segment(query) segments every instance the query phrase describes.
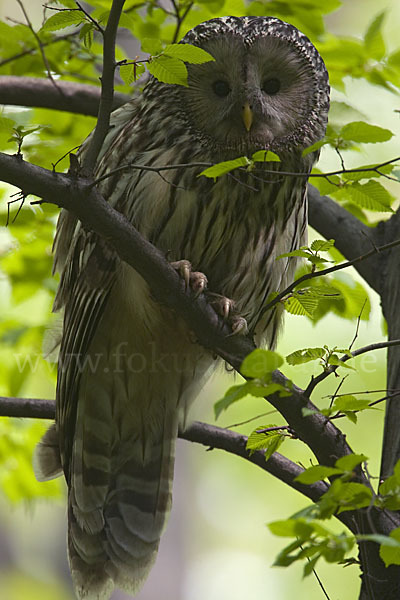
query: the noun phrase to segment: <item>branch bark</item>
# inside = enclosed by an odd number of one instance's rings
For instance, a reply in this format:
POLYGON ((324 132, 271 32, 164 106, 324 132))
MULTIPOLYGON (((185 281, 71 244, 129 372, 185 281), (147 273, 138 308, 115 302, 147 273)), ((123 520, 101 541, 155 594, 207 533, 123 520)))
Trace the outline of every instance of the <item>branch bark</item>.
MULTIPOLYGON (((379 245, 376 230, 365 225, 344 208, 327 196, 321 196, 318 189, 309 184, 308 189, 309 213, 309 224, 327 239, 335 237, 335 247, 350 261, 369 252, 379 245)), ((377 255, 353 266, 375 292, 381 293, 381 285, 379 263, 379 258, 377 255)))
MULTIPOLYGON (((400 333, 400 288, 399 283, 400 261, 400 250, 393 249, 385 257, 381 257, 379 275, 381 279, 382 291, 381 297, 383 313, 388 325, 388 340, 394 340, 400 333)), ((381 466, 381 477, 386 478, 392 474, 395 464, 400 458, 400 402, 398 397, 388 400, 386 407, 381 466)), ((400 347, 388 348, 387 377, 387 387, 391 390, 393 385, 400 386, 400 347)), ((396 212, 384 226, 378 229, 382 239, 392 239, 394 235, 398 234, 400 226, 400 212, 396 212)))
MULTIPOLYGON (((39 107, 65 111, 73 113, 96 117, 98 113, 100 98, 100 88, 93 85, 82 84, 73 82, 57 81, 57 88, 47 79, 32 77, 6 76, 0 76, 0 104, 34 107, 39 107)), ((128 95, 115 92, 112 104, 112 111, 131 99, 128 95)))

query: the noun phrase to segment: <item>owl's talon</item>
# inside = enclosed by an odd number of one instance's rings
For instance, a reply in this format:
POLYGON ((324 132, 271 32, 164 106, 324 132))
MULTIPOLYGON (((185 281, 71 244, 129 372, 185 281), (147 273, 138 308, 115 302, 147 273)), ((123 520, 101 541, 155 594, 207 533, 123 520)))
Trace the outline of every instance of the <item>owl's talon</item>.
POLYGON ((236 314, 235 313, 235 302, 231 299, 221 295, 210 292, 208 295, 210 302, 217 314, 222 317, 224 322, 228 322, 231 326, 232 330, 232 335, 244 335, 248 333, 248 328, 246 319, 236 314))
POLYGON ((192 272, 190 275, 190 287, 194 292, 196 299, 207 287, 208 281, 206 276, 200 272, 192 272))
POLYGON ((175 261, 170 263, 172 267, 176 270, 180 276, 185 282, 185 289, 192 289, 196 298, 207 288, 208 281, 206 275, 200 272, 192 272, 192 267, 191 263, 187 260, 183 259, 184 260, 175 261))
POLYGON ((248 332, 248 327, 247 322, 245 318, 238 316, 234 316, 236 317, 232 317, 231 322, 232 334, 230 335, 246 335, 248 332))
POLYGON ((191 263, 186 259, 175 261, 170 263, 173 268, 177 271, 180 276, 185 282, 185 289, 189 289, 191 270, 192 272, 192 267, 191 263))
POLYGON ((233 310, 235 305, 234 301, 224 296, 217 294, 213 293, 209 293, 208 296, 210 300, 210 303, 218 315, 222 317, 224 321, 227 321, 233 310))

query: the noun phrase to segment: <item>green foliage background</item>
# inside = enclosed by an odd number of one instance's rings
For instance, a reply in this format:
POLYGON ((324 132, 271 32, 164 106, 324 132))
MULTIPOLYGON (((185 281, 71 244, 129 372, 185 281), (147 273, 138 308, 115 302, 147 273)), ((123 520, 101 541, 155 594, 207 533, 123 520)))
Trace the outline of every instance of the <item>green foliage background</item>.
MULTIPOLYGON (((327 63, 333 90, 329 131, 318 168, 322 171, 341 168, 335 147, 339 147, 347 167, 388 160, 397 154, 395 137, 382 144, 376 131, 350 130, 347 124, 362 121, 398 133, 398 89, 400 85, 400 49, 396 38, 400 19, 400 9, 395 0, 380 3, 379 10, 373 1, 329 0, 254 1, 222 0, 195 2, 177 33, 175 20, 154 2, 127 1, 117 59, 134 60, 141 49, 154 55, 193 26, 212 17, 230 14, 274 15, 295 24, 311 38, 327 63)), ((159 593, 166 552, 176 553, 180 574, 173 598, 189 600, 258 597, 289 598, 296 592, 298 598, 321 598, 321 590, 311 577, 300 584, 301 566, 285 572, 269 567, 282 544, 263 524, 286 517, 306 504, 303 499, 276 481, 232 457, 179 443, 174 510, 158 564, 144 593, 159 593)), ((56 367, 43 359, 43 339, 49 326, 55 326, 50 310, 57 282, 51 276, 51 247, 57 213, 54 207, 31 207, 27 201, 15 220, 18 203, 11 205, 11 224, 5 229, 9 202, 15 190, 2 186, 0 216, 0 395, 54 398, 56 367)), ((63 484, 58 481, 38 485, 30 467, 33 447, 45 426, 36 422, 0 419, 0 537, 11 546, 8 561, 0 572, 0 596, 12 600, 73 598, 63 581, 66 569, 52 557, 52 529, 61 541, 55 554, 63 552, 63 484)), ((95 119, 48 110, 5 107, 0 116, 0 150, 14 153, 17 147, 11 129, 21 132, 36 129, 23 139, 23 157, 48 168, 80 143, 93 128, 95 119)), ((306 346, 348 346, 354 334, 355 320, 367 295, 360 280, 343 272, 329 282, 343 293, 340 302, 321 302, 310 319, 288 315, 279 350, 284 355, 306 346)), ((43 44, 48 64, 54 77, 98 85, 101 46, 87 21, 80 36, 75 28, 42 27, 42 1, 32 0, 25 6, 43 44)), ((46 69, 34 36, 24 21, 19 5, 0 1, 0 75, 46 77, 46 69), (13 60, 24 51, 30 52, 13 60)), ((395 182, 377 182, 370 178, 367 182, 354 180, 343 190, 322 179, 313 181, 323 193, 330 193, 363 221, 374 226, 380 218, 387 218, 398 194, 395 182)), ((368 454, 371 473, 377 474, 382 413, 363 413, 358 426, 343 424, 354 450, 368 454)), ((384 353, 356 361, 357 371, 349 376, 342 390, 351 391, 384 388, 384 353)), ((358 585, 354 567, 322 566, 317 570, 333 597, 356 597, 358 585)), ((204 389, 192 416, 212 421, 214 405, 233 380, 222 374, 204 389)), ((270 410, 263 400, 249 397, 231 406, 217 422, 226 427, 270 410)), ((368 291, 372 308, 364 311, 357 346, 382 338, 381 316, 374 292, 368 291)), ((313 364, 285 367, 285 374, 302 386, 319 370, 313 364)), ((308 467, 311 454, 298 441, 292 441, 281 450, 308 467)), ((142 66, 122 68, 118 91, 131 94, 134 75, 143 72, 142 66)), ((249 435, 259 423, 280 422, 273 414, 238 428, 249 435)), ((91 1, 95 17, 104 20, 110 1, 91 1)), ((332 393, 332 381, 318 388, 318 395, 332 393)), ((58 169, 69 167, 66 157, 57 164, 58 169)), ((68 0, 62 6, 76 6, 68 0)), ((329 258, 339 258, 336 250, 329 258)), ((321 408, 329 402, 322 398, 321 408)))

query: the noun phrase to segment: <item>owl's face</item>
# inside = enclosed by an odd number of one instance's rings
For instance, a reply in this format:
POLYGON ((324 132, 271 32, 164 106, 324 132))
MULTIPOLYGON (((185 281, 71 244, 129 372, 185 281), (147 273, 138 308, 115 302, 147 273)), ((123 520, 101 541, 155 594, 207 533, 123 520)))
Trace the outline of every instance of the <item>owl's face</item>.
MULTIPOLYGON (((195 41, 197 45, 209 52, 216 60, 200 65, 188 65, 189 87, 185 89, 181 88, 182 105, 187 114, 189 123, 206 144, 219 151, 250 152, 263 148, 279 150, 288 146, 305 147, 323 137, 326 124, 327 102, 321 107, 321 84, 325 87, 323 96, 327 98, 329 90, 326 73, 318 53, 308 40, 307 51, 303 50, 301 44, 267 32, 263 35, 250 36, 251 28, 248 24, 243 30, 235 31, 231 28, 224 32, 218 31, 195 41), (323 68, 320 73, 315 65, 315 56, 310 60, 310 47, 318 58, 323 68)), ((242 25, 244 19, 230 18, 234 23, 238 22, 242 25)), ((288 28, 302 36, 294 27, 284 24, 288 28)))

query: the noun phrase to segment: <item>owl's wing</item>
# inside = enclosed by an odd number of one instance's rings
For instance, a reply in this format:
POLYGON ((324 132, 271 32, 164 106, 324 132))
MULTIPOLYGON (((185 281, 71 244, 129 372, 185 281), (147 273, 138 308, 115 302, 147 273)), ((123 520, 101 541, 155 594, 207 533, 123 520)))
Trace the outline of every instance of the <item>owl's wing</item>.
MULTIPOLYGON (((61 461, 68 482, 69 470, 75 427, 79 386, 82 372, 86 365, 90 345, 105 308, 107 301, 115 280, 119 259, 114 250, 98 235, 85 229, 73 214, 63 210, 59 218, 54 244, 54 270, 62 273, 54 305, 54 311, 64 308, 64 320, 58 367, 56 419, 58 431, 61 461)), ((97 169, 97 175, 105 173, 101 165, 107 165, 107 169, 111 170, 118 165, 118 156, 109 156, 125 124, 130 121, 135 110, 135 103, 129 103, 114 113, 109 133, 103 146, 97 169)), ((109 186, 104 185, 102 190, 107 200, 119 208, 118 199, 112 197, 113 189, 109 186)))

